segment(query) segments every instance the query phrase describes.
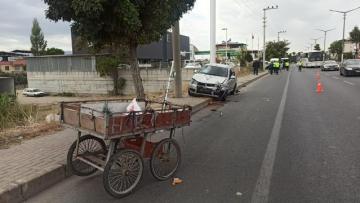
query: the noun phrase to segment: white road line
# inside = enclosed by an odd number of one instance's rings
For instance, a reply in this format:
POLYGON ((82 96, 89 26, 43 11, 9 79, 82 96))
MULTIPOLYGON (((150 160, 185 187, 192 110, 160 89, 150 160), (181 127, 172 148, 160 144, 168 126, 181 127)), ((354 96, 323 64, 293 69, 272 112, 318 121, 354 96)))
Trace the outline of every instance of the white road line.
POLYGON ((341 78, 334 76, 332 78, 339 80, 341 78))
POLYGON ((355 84, 345 80, 344 83, 354 86, 355 84))
POLYGON ((276 117, 275 121, 270 137, 260 171, 260 173, 252 196, 251 203, 264 203, 268 202, 268 198, 270 191, 270 185, 276 154, 280 134, 280 130, 282 125, 283 117, 286 101, 291 71, 288 76, 279 107, 276 117))

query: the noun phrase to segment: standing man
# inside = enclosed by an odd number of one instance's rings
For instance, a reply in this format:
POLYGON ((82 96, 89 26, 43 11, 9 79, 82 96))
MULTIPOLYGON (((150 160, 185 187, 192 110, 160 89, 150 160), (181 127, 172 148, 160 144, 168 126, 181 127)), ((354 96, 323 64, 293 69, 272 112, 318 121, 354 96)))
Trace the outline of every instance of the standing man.
POLYGON ((260 67, 260 61, 257 59, 256 58, 253 62, 253 73, 254 75, 258 75, 258 71, 260 67))
POLYGON ((273 66, 275 74, 278 75, 279 74, 280 64, 279 60, 278 60, 274 61, 274 62, 273 66))

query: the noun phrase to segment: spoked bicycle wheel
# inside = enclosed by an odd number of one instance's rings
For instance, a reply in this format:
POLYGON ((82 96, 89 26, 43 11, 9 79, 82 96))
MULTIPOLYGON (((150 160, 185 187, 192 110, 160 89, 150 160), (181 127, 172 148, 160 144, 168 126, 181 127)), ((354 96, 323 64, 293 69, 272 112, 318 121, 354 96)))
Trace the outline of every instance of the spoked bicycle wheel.
POLYGON ((143 173, 144 166, 142 157, 140 155, 137 151, 129 149, 123 149, 118 152, 111 157, 109 161, 106 165, 104 170, 103 179, 103 183, 106 190, 109 194, 117 198, 121 198, 129 194, 134 191, 137 186, 141 181, 143 173))
MULTIPOLYGON (((80 137, 79 141, 78 152, 78 156, 80 156, 90 154, 106 154, 106 146, 103 140, 99 138, 89 135, 85 135, 80 137)), ((70 169, 72 173, 78 176, 88 176, 96 172, 98 170, 97 169, 77 159, 76 158, 76 147, 77 141, 75 141, 71 146, 69 149, 67 156, 67 165, 70 169)))
POLYGON ((175 174, 177 170, 180 165, 181 159, 181 153, 179 145, 176 140, 169 138, 168 138, 159 142, 153 151, 152 156, 150 162, 150 169, 153 176, 157 179, 161 181, 162 181, 166 180, 170 178, 175 174))

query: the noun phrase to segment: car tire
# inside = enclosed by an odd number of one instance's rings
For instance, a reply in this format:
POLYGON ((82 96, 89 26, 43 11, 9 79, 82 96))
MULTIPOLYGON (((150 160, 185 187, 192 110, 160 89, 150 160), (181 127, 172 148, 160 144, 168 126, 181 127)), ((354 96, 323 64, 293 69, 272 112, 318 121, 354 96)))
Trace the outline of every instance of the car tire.
POLYGON ((195 94, 191 93, 190 89, 189 91, 188 89, 188 95, 192 97, 195 97, 195 94))

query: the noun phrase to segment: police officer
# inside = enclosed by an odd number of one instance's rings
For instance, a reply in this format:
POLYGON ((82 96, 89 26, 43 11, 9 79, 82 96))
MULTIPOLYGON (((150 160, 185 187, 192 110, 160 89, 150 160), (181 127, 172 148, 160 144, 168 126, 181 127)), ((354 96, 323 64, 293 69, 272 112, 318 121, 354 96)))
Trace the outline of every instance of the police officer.
POLYGON ((254 75, 258 75, 258 71, 260 67, 260 61, 256 59, 256 60, 253 61, 253 73, 254 75))
POLYGON ((290 64, 288 60, 286 60, 284 66, 285 64, 285 68, 288 72, 289 70, 289 68, 290 64))
POLYGON ((278 60, 276 62, 275 60, 273 66, 275 74, 279 75, 277 74, 279 74, 280 64, 278 60))

